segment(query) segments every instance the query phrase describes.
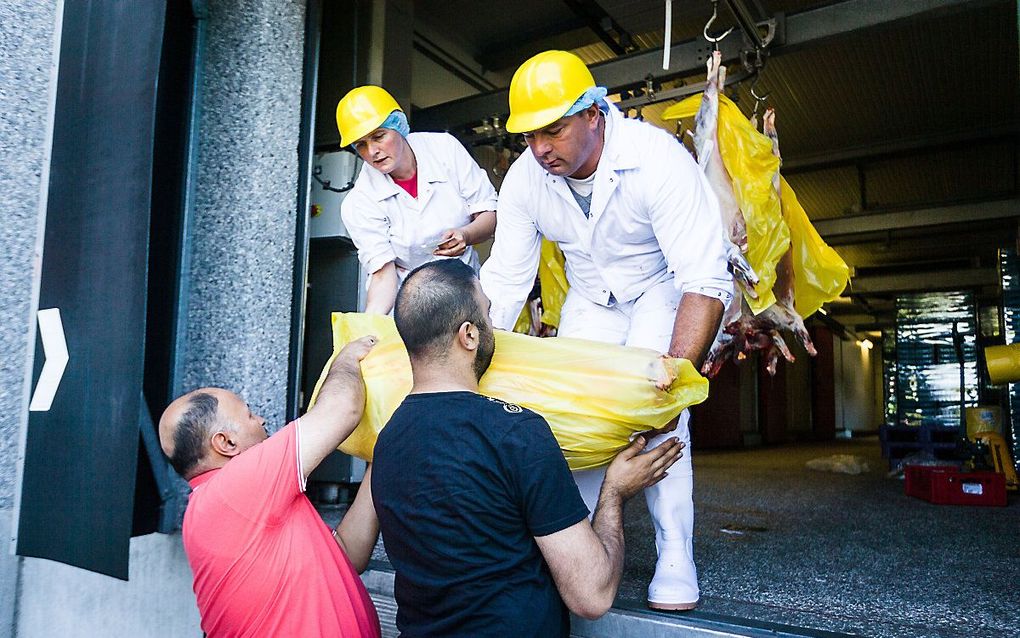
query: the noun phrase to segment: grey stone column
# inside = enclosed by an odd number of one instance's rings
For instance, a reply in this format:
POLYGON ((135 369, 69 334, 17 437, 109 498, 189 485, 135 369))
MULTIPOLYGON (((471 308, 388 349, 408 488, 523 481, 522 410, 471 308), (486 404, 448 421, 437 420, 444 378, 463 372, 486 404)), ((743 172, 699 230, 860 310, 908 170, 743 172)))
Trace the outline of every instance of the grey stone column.
POLYGON ((238 392, 275 428, 281 426, 285 411, 298 179, 298 146, 303 62, 305 2, 298 0, 214 0, 209 4, 208 41, 202 70, 204 75, 193 240, 184 378, 186 388, 215 384, 238 392))
POLYGON ((0 636, 13 633, 15 596, 17 589, 19 559, 8 554, 16 485, 17 462, 23 426, 27 423, 27 399, 26 376, 33 354, 30 350, 36 301, 35 297, 44 214, 55 85, 56 40, 55 31, 62 3, 39 2, 35 0, 9 0, 0 4, 0 194, 0 307, 4 316, 0 322, 0 636))

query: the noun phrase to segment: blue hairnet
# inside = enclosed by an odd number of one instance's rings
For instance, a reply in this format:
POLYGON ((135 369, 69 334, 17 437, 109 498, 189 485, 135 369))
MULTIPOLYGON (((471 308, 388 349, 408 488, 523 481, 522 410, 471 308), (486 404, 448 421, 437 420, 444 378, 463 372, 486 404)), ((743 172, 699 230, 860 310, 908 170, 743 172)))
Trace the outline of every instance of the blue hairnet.
POLYGON ((588 89, 568 110, 563 117, 574 115, 584 110, 597 103, 600 109, 604 112, 608 110, 608 106, 605 102, 605 98, 607 94, 607 88, 596 86, 588 89))
POLYGON ((380 128, 385 128, 393 130, 397 132, 401 135, 406 138, 410 131, 408 121, 406 115, 401 111, 395 110, 386 118, 380 126, 380 128))

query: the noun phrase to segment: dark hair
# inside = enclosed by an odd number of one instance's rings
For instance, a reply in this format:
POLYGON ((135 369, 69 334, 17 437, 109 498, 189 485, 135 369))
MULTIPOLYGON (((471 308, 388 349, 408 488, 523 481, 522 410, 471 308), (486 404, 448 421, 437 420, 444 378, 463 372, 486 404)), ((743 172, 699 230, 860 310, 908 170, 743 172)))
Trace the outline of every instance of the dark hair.
POLYGON ((189 473, 205 455, 205 439, 211 427, 215 424, 218 407, 218 399, 210 394, 201 392, 193 395, 189 401, 189 406, 177 423, 173 438, 174 443, 173 453, 169 458, 170 463, 181 476, 187 478, 189 473))
POLYGON ((480 307, 474 294, 477 279, 473 270, 459 259, 445 259, 424 264, 413 270, 405 279, 397 295, 394 308, 394 322, 410 356, 417 357, 429 354, 429 350, 435 346, 446 346, 465 321, 484 327, 486 310, 480 307))

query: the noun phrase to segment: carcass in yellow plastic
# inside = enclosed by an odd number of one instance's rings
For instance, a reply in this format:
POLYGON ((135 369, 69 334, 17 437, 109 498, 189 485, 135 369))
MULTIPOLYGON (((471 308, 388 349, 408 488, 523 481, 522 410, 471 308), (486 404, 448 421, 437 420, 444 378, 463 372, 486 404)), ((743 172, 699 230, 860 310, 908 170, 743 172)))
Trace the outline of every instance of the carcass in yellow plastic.
MULTIPOLYGON (((744 295, 751 310, 757 315, 777 301, 771 287, 776 281, 776 266, 790 245, 790 228, 784 223, 780 201, 771 180, 779 168, 779 159, 773 154, 771 141, 756 130, 733 102, 724 95, 719 95, 718 143, 721 157, 732 182, 734 195, 745 219, 748 238, 747 259, 761 280, 755 288, 758 298, 752 299, 744 295)), ((701 104, 703 95, 699 93, 667 108, 661 116, 665 121, 694 117, 701 104)))
POLYGON ((823 304, 839 297, 849 282, 849 268, 836 251, 826 244, 814 228, 794 192, 785 179, 781 177, 781 195, 783 216, 789 227, 793 250, 793 261, 795 276, 794 300, 797 313, 805 319, 817 311, 823 304))
MULTIPOLYGON (((664 425, 688 406, 703 402, 708 396, 708 383, 687 360, 664 357, 653 351, 567 338, 543 339, 496 330, 496 348, 490 368, 481 380, 480 393, 529 408, 543 416, 548 422, 572 470, 589 469, 606 464, 628 444, 631 434, 664 425)), ((340 445, 340 451, 371 461, 377 436, 412 386, 411 370, 406 351, 390 317, 357 313, 334 313, 332 317, 334 356, 347 342, 365 335, 375 335, 380 340, 361 364, 367 391, 366 412, 352 435, 340 445)), ((312 397, 313 405, 330 363, 326 364, 312 397)))

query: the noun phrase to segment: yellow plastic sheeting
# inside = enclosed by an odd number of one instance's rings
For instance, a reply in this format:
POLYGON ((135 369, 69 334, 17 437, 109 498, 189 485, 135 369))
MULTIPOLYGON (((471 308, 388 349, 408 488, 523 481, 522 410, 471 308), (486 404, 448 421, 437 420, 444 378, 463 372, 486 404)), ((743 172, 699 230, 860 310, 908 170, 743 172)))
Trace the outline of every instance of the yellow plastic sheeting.
POLYGON ((849 268, 836 251, 826 244, 814 228, 792 189, 781 176, 781 198, 784 218, 789 227, 793 248, 793 258, 795 277, 795 309, 801 317, 806 318, 813 314, 825 303, 836 299, 846 287, 849 280, 849 268))
MULTIPOLYGON (((789 247, 790 230, 784 222, 779 198, 772 184, 772 178, 779 169, 779 159, 773 155, 771 141, 755 129, 732 101, 720 94, 719 101, 718 143, 723 163, 731 179, 735 198, 744 216, 748 237, 747 259, 761 280, 755 288, 758 299, 745 298, 756 315, 777 301, 771 289, 776 280, 776 265, 789 247)), ((661 116, 665 121, 693 117, 701 106, 702 94, 696 94, 666 109, 661 116)))
MULTIPOLYGON (((589 469, 606 464, 629 443, 631 434, 664 425, 688 406, 703 402, 708 396, 708 383, 687 360, 664 357, 651 350, 610 345, 570 338, 541 339, 497 330, 495 355, 480 385, 480 392, 531 409, 546 418, 572 470, 589 469), (660 382, 668 389, 664 391, 655 386, 660 382)), ((367 391, 366 413, 352 435, 340 445, 340 450, 371 462, 376 437, 411 388, 411 365, 391 317, 353 313, 334 313, 332 317, 334 356, 347 342, 365 335, 375 335, 380 340, 361 364, 367 391)), ((322 372, 310 402, 314 402, 332 359, 322 372)))
POLYGON ((531 314, 529 304, 525 303, 521 310, 513 328, 513 332, 526 335, 530 333, 532 326, 531 314))
POLYGON ((542 243, 539 276, 541 288, 543 309, 542 322, 548 325, 558 328, 560 321, 560 314, 569 286, 565 273, 565 257, 556 243, 543 238, 542 243))
MULTIPOLYGON (((541 318, 542 323, 558 328, 560 321, 560 312, 565 300, 569 286, 565 273, 565 257, 555 242, 542 238, 541 252, 538 275, 540 283, 543 314, 541 318)), ((522 334, 529 334, 531 326, 530 308, 525 304, 512 331, 522 334)))

